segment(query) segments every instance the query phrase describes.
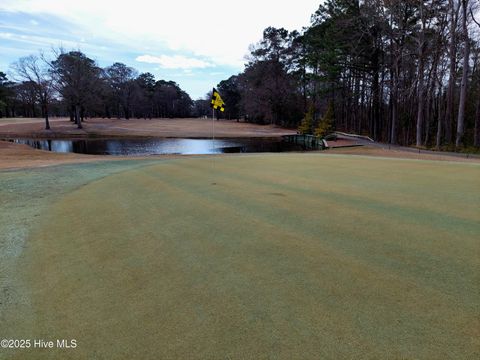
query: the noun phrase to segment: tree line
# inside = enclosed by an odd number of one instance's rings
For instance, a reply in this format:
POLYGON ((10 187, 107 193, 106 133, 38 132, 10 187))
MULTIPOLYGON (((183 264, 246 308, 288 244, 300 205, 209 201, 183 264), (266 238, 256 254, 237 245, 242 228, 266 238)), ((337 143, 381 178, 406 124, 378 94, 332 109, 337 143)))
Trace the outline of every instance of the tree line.
POLYGON ((479 41, 480 25, 475 16, 479 10, 479 3, 473 0, 362 0, 326 0, 312 16, 311 25, 300 32, 270 27, 265 29, 262 40, 250 49, 250 54, 244 71, 221 82, 218 88, 227 105, 225 117, 244 117, 250 121, 297 128, 303 133, 320 133, 327 128, 368 135, 378 141, 398 144, 445 148, 464 146, 480 146, 480 50, 479 41))
POLYGON ((142 73, 122 63, 117 62, 105 68, 99 67, 95 62, 80 51, 65 52, 61 49, 54 53, 54 60, 47 60, 45 55, 22 57, 11 66, 16 81, 10 81, 5 73, 0 72, 0 117, 35 117, 40 116, 44 117, 46 130, 50 128, 49 115, 67 116, 81 129, 84 117, 112 117, 128 119, 132 117, 142 118, 163 117, 175 118, 191 116, 193 102, 188 94, 172 81, 158 80, 150 73, 142 73))
MULTIPOLYGON (((477 0, 326 0, 312 16, 310 25, 299 32, 270 27, 264 30, 263 37, 257 44, 251 46, 244 71, 220 82, 217 87, 226 105, 225 112, 218 115, 230 119, 243 119, 250 122, 296 128, 299 132, 323 135, 334 129, 366 135, 383 142, 447 149, 464 146, 480 146, 480 24, 477 18, 480 6, 477 0)), ((0 71, 0 116, 45 116, 48 129, 48 114, 67 115, 80 127, 84 116, 120 117, 168 117, 211 116, 210 94, 194 102, 175 82, 155 79, 151 73, 140 73, 120 62, 103 69, 80 51, 58 50, 51 62, 42 55, 22 58, 13 65, 16 81, 10 81, 0 71)))

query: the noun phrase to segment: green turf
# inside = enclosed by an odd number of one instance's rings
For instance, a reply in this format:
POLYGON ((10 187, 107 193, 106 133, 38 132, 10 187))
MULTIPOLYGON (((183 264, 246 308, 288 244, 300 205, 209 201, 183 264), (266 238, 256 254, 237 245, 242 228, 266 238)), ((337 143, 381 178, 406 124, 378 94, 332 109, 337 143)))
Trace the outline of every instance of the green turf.
POLYGON ((26 240, 9 266, 18 290, 8 298, 15 299, 3 319, 10 329, 0 337, 75 338, 79 344, 76 350, 0 352, 8 358, 51 358, 268 359, 377 359, 467 359, 479 356, 480 252, 479 197, 480 168, 477 164, 406 160, 318 154, 282 154, 217 157, 214 163, 211 158, 189 158, 152 163, 128 162, 66 166, 38 170, 0 173, 1 192, 7 195, 1 209, 18 221, 30 222, 12 241, 26 240), (23 208, 30 200, 38 205, 31 210, 23 208), (12 195, 5 191, 17 189, 12 195))

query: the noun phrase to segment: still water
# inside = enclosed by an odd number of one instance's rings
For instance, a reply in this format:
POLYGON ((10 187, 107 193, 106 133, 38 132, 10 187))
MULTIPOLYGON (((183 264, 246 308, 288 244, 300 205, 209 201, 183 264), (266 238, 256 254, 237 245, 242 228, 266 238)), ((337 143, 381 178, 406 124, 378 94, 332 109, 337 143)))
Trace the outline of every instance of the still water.
POLYGON ((286 142, 279 139, 264 138, 234 139, 217 139, 213 142, 212 139, 192 139, 176 138, 142 139, 138 138, 132 139, 123 139, 85 139, 77 140, 67 139, 44 139, 40 140, 36 139, 17 139, 13 140, 15 143, 26 144, 37 149, 46 150, 56 152, 69 152, 86 154, 109 155, 123 155, 136 156, 160 154, 203 154, 226 153, 259 152, 279 152, 304 150, 301 145, 286 142))

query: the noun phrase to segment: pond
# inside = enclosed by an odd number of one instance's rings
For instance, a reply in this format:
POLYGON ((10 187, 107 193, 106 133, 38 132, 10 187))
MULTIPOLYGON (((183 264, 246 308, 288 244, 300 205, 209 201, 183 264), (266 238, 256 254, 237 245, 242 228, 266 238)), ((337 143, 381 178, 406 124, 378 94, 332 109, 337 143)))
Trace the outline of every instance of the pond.
POLYGON ((17 143, 26 144, 37 149, 46 150, 56 152, 69 152, 86 154, 107 155, 137 156, 163 154, 204 154, 227 153, 272 152, 299 151, 305 150, 302 145, 292 143, 273 138, 246 138, 224 139, 197 139, 175 138, 122 138, 120 139, 20 139, 9 140, 17 143))

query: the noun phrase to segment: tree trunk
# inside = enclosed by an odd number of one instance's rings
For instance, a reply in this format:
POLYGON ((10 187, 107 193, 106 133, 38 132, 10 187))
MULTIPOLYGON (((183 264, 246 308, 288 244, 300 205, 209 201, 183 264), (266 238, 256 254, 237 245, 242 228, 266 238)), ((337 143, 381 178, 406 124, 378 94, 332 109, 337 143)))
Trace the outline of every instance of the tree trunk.
POLYGON ((424 146, 427 146, 430 139, 430 126, 432 118, 435 113, 435 92, 437 81, 437 73, 439 60, 440 56, 440 52, 437 52, 433 61, 428 81, 427 90, 428 91, 427 98, 427 104, 426 108, 428 113, 426 117, 424 146))
POLYGON ((476 113, 474 131, 474 146, 476 147, 480 147, 480 97, 478 97, 476 107, 476 113))
POLYGON ((48 107, 48 103, 46 102, 44 102, 43 108, 45 119, 45 128, 46 130, 50 130, 49 118, 48 107))
POLYGON ((420 66, 419 64, 419 73, 418 96, 418 104, 417 113, 416 136, 416 146, 422 146, 422 132, 423 126, 424 104, 424 95, 423 72, 423 64, 420 66))
POLYGON ((418 54, 419 58, 418 67, 418 86, 417 90, 418 98, 417 118, 416 127, 416 146, 419 147, 422 145, 422 134, 424 118, 424 63, 425 29, 425 18, 423 6, 423 2, 420 2, 420 13, 422 26, 419 34, 418 47, 418 54))
POLYGON ((456 29, 458 20, 459 4, 456 8, 453 0, 449 0, 449 7, 451 12, 450 27, 450 38, 451 36, 449 51, 450 62, 449 71, 449 76, 447 98, 447 106, 445 116, 445 143, 449 144, 452 140, 452 129, 454 114, 454 98, 456 67, 456 56, 457 40, 456 29))
POLYGON ((457 132, 455 144, 456 147, 459 147, 463 140, 464 130, 464 122, 465 110, 467 91, 467 87, 469 66, 470 44, 468 35, 467 20, 467 14, 468 0, 462 0, 463 15, 462 26, 462 34, 465 42, 463 58, 463 67, 461 85, 460 95, 458 116, 457 123, 457 132))
POLYGON ((437 114, 438 120, 437 126, 436 143, 436 150, 440 150, 441 145, 442 131, 442 123, 444 119, 443 120, 442 107, 442 99, 443 101, 442 91, 440 87, 440 92, 438 96, 438 116, 437 114))
POLYGON ((365 76, 365 72, 362 77, 361 86, 361 95, 360 108, 360 112, 358 122, 358 128, 357 133, 361 135, 363 128, 363 120, 365 117, 365 112, 366 104, 365 106, 366 99, 366 95, 365 76))
MULTIPOLYGON (((421 50, 419 55, 418 76, 418 86, 417 90, 418 102, 417 112, 416 129, 416 145, 417 147, 422 145, 422 135, 424 116, 424 66, 423 51, 421 50)), ((423 40, 421 45, 420 45, 423 49, 423 40)))
MULTIPOLYGON (((378 139, 378 134, 377 134, 379 118, 379 105, 380 101, 379 80, 378 57, 378 53, 374 57, 375 60, 372 66, 374 70, 372 84, 372 93, 373 97, 372 106, 372 114, 371 133, 374 140, 377 141, 378 139)), ((376 49, 374 53, 377 53, 376 49)))
POLYGON ((392 76, 392 106, 391 110, 392 112, 392 116, 390 136, 390 144, 397 144, 397 133, 398 111, 398 80, 399 70, 398 57, 394 61, 395 63, 392 76))
POLYGON ((82 125, 80 115, 80 105, 76 105, 75 108, 75 118, 77 126, 78 129, 82 129, 82 125))

